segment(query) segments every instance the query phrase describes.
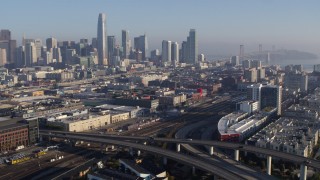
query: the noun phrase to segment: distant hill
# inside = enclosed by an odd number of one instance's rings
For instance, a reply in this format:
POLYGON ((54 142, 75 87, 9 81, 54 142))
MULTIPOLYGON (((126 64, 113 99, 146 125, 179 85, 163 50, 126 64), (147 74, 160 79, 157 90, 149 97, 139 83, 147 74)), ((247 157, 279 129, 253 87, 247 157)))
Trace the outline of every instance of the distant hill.
MULTIPOLYGON (((270 53, 271 59, 275 59, 279 61, 284 60, 303 60, 318 59, 318 56, 315 54, 307 52, 300 51, 294 50, 290 50, 283 49, 275 51, 270 51, 270 53)), ((267 58, 268 51, 267 53, 267 51, 259 53, 258 51, 249 55, 248 54, 248 58, 253 59, 261 59, 261 57, 267 58)))

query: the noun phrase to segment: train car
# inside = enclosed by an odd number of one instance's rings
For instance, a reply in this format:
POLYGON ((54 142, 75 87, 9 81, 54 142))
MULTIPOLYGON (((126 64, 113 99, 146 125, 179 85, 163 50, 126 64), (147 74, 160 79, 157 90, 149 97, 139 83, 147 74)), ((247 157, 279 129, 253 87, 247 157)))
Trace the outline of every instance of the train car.
POLYGON ((29 156, 25 156, 27 157, 23 157, 18 159, 12 159, 10 163, 12 165, 18 164, 29 160, 32 158, 29 156))

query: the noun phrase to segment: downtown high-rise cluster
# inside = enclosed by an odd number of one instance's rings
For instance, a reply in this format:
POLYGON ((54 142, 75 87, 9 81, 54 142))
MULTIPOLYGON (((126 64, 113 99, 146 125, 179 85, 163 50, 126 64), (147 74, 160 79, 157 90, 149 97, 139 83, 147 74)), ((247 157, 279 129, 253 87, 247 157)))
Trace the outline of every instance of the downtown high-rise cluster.
POLYGON ((183 41, 180 47, 178 42, 164 40, 162 43, 162 53, 158 49, 151 51, 150 56, 149 57, 148 39, 146 34, 141 35, 133 38, 133 46, 129 34, 129 30, 122 30, 121 38, 121 44, 118 43, 114 35, 107 35, 107 18, 104 13, 100 13, 98 17, 97 30, 97 36, 91 39, 91 44, 87 38, 80 39, 80 42, 70 41, 59 41, 53 37, 47 38, 44 43, 39 39, 25 38, 24 35, 20 46, 17 46, 16 40, 12 39, 10 30, 0 30, 0 66, 5 66, 9 68, 17 68, 37 66, 53 66, 56 68, 63 68, 67 65, 79 64, 92 67, 94 65, 98 67, 114 67, 121 66, 123 60, 128 59, 136 60, 138 62, 149 60, 153 61, 156 65, 166 66, 171 65, 175 66, 180 63, 195 64, 198 62, 198 46, 196 30, 192 28, 190 31, 186 41, 183 41))

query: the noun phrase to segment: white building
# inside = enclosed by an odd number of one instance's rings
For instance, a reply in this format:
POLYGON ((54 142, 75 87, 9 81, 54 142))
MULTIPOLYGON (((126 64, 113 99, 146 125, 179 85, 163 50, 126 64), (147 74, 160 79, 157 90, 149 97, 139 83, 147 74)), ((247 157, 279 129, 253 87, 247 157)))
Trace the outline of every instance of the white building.
POLYGON ((259 105, 258 101, 241 101, 243 102, 239 102, 237 105, 237 110, 243 111, 244 112, 248 112, 246 113, 250 114, 259 110, 259 105))

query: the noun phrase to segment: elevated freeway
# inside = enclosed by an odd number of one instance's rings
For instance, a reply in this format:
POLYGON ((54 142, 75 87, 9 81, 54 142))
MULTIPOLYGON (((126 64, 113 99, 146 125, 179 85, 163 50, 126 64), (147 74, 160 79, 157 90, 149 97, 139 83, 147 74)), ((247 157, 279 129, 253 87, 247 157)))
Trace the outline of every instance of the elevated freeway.
MULTIPOLYGON (((320 161, 308 158, 301 156, 295 155, 269 149, 262 148, 254 146, 247 145, 236 143, 223 142, 219 141, 214 141, 183 139, 156 138, 151 139, 154 141, 170 143, 181 144, 200 145, 204 146, 217 147, 226 149, 230 149, 235 151, 235 159, 238 160, 239 158, 239 150, 263 155, 267 157, 268 170, 268 174, 270 174, 271 168, 271 158, 274 157, 287 161, 295 163, 300 164, 302 177, 306 177, 300 179, 306 179, 307 166, 320 170, 320 161)), ((150 137, 128 136, 104 135, 100 134, 84 133, 80 133, 52 131, 41 131, 40 134, 50 136, 65 135, 66 138, 71 135, 75 135, 78 137, 86 137, 101 138, 108 139, 116 141, 121 141, 121 142, 130 140, 133 141, 137 141, 146 142, 150 140, 150 137)))
POLYGON ((74 133, 75 134, 70 133, 66 134, 52 133, 51 134, 42 132, 41 135, 46 136, 48 136, 60 138, 64 138, 72 140, 79 140, 89 142, 108 144, 110 144, 127 147, 136 149, 140 150, 154 154, 160 155, 165 158, 168 158, 173 160, 202 170, 213 174, 226 179, 235 180, 244 179, 238 175, 221 167, 211 164, 197 158, 183 155, 183 154, 156 147, 144 145, 126 141, 122 141, 101 137, 87 136, 81 135, 74 133))

